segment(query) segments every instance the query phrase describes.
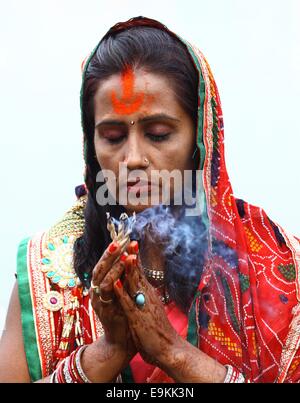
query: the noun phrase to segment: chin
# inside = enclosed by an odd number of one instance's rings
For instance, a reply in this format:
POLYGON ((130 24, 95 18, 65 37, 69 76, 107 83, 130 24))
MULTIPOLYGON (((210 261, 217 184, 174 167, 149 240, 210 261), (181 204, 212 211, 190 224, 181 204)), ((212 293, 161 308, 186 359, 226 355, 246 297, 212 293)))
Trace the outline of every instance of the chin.
POLYGON ((125 205, 123 205, 128 215, 132 215, 135 211, 135 213, 140 213, 149 208, 162 204, 162 200, 163 202, 161 195, 160 196, 156 201, 156 203, 151 203, 151 198, 149 201, 147 196, 145 199, 146 200, 143 200, 141 199, 138 204, 134 204, 128 203, 125 205), (159 199, 159 203, 158 201, 159 199))
POLYGON ((154 205, 149 204, 147 205, 145 204, 133 205, 127 204, 129 205, 124 206, 128 215, 132 215, 135 211, 135 213, 140 213, 149 208, 153 207, 154 205))

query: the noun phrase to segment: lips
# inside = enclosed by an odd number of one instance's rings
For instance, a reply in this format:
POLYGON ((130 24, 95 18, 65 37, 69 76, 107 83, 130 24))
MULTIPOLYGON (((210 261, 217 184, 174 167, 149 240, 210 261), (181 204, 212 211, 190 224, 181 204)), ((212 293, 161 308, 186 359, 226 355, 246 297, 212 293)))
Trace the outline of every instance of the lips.
POLYGON ((127 183, 127 189, 128 191, 133 190, 144 190, 151 189, 151 182, 139 181, 130 181, 128 182, 127 183))

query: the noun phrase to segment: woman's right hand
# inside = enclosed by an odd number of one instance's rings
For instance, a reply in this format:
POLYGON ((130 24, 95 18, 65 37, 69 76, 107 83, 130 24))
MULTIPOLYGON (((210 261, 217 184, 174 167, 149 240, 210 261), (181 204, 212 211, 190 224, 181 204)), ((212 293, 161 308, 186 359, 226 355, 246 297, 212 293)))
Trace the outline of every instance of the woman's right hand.
MULTIPOLYGON (((116 280, 120 278, 125 269, 124 259, 126 258, 121 256, 121 246, 117 243, 113 241, 105 251, 93 270, 92 277, 92 285, 90 291, 91 304, 97 315, 104 329, 106 342, 114 347, 119 351, 120 357, 126 366, 137 352, 129 330, 127 319, 114 293, 114 284, 116 280), (98 290, 92 287, 99 287, 98 290), (106 303, 102 301, 111 301, 106 303)), ((137 251, 138 243, 136 247, 133 242, 130 245, 130 252, 137 251)))

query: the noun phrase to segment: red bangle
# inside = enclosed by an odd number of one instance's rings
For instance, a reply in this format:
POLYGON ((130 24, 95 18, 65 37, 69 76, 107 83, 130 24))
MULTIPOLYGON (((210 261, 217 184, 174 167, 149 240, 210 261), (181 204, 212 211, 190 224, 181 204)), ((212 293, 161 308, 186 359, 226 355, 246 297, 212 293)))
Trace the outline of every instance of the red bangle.
POLYGON ((73 383, 78 383, 76 373, 75 374, 74 369, 72 363, 74 355, 74 351, 70 356, 70 358, 68 364, 68 371, 69 373, 73 383))
POLYGON ((75 364, 75 360, 78 349, 77 350, 73 352, 71 356, 70 363, 71 370, 74 380, 74 382, 79 383, 84 383, 84 382, 80 376, 77 369, 75 364))
POLYGON ((60 364, 58 368, 56 370, 56 375, 57 383, 66 383, 63 373, 63 371, 65 363, 65 358, 60 364))
POLYGON ((87 377, 82 368, 80 362, 81 356, 87 345, 78 348, 74 351, 66 358, 60 363, 58 367, 55 371, 55 375, 51 378, 53 381, 56 380, 56 383, 92 383, 87 377))

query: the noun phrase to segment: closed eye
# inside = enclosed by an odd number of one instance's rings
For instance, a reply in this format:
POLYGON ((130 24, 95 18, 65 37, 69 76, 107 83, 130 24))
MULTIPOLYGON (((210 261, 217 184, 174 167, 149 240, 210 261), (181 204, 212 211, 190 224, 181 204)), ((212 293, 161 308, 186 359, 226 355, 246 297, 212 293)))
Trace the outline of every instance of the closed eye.
POLYGON ((106 138, 107 141, 111 144, 118 144, 122 142, 125 137, 126 139, 126 136, 119 136, 121 137, 111 138, 106 138))
POLYGON ((162 134, 159 135, 150 133, 146 133, 146 136, 152 140, 152 141, 156 142, 160 142, 168 140, 169 136, 170 138, 170 133, 166 133, 162 134))

